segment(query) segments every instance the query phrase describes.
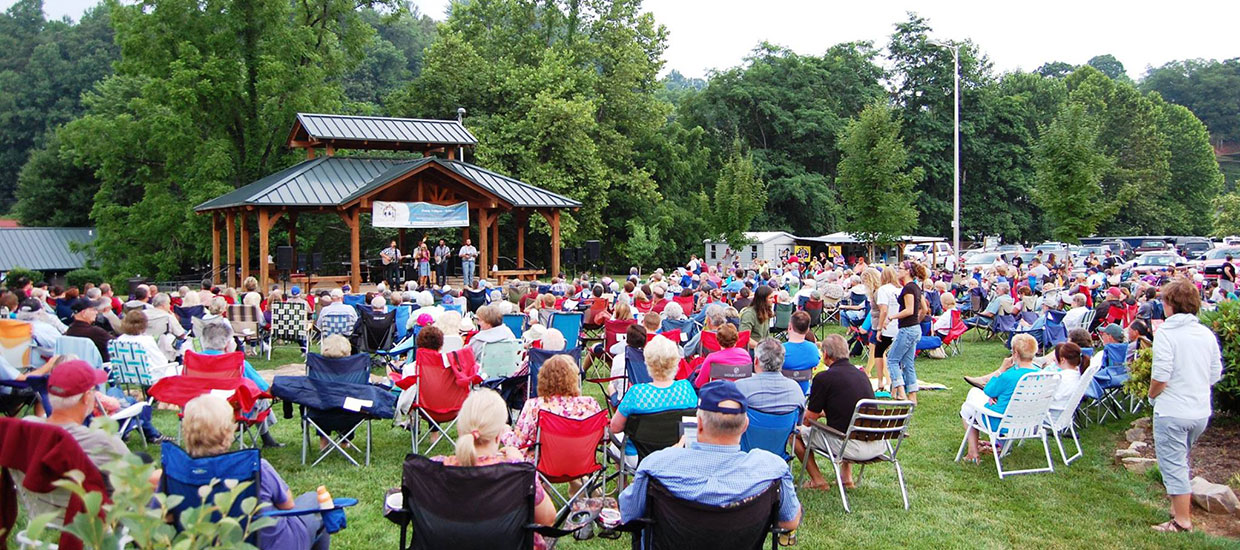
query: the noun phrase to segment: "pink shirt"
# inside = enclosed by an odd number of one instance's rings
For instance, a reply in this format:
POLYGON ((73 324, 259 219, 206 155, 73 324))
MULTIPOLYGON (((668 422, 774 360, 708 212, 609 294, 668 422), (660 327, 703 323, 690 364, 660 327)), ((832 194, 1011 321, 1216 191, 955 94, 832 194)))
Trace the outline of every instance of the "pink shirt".
POLYGON ((700 387, 710 381, 710 372, 712 364, 738 365, 748 365, 752 372, 752 365, 753 361, 745 349, 737 347, 733 347, 714 352, 708 355, 702 364, 694 383, 695 387, 700 387))

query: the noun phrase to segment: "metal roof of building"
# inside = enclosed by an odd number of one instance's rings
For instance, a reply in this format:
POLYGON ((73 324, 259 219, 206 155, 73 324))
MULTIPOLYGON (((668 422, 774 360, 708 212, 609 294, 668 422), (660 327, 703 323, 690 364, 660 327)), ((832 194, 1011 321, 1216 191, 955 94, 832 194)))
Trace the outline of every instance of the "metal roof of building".
POLYGON ((431 144, 440 145, 477 145, 477 140, 458 120, 441 120, 298 113, 297 120, 311 138, 321 141, 352 141, 431 144))
POLYGON ((580 202, 464 162, 428 157, 406 160, 332 156, 308 160, 266 177, 195 207, 196 212, 250 205, 314 207, 346 204, 383 186, 428 163, 436 163, 479 186, 514 207, 531 208, 574 208, 582 206, 580 202))
POLYGON ((85 267, 87 262, 87 254, 72 249, 69 243, 89 244, 94 241, 96 234, 94 228, 32 227, 0 228, 0 271, 7 271, 17 267, 45 271, 66 271, 85 267))

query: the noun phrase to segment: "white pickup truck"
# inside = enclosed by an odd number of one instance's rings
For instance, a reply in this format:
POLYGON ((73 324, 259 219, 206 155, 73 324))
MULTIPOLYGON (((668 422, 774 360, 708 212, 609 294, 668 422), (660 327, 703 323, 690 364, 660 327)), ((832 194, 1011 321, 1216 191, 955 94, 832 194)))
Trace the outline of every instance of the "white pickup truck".
POLYGON ((904 250, 904 257, 929 264, 933 257, 934 267, 942 267, 949 256, 953 254, 951 245, 945 242, 936 242, 932 243, 912 244, 906 246, 904 250))

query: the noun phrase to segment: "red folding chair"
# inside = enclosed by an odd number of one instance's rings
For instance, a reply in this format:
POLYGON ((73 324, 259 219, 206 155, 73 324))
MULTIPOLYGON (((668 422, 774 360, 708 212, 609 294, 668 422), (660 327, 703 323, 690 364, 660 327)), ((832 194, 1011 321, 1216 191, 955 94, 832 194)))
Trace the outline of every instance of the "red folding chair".
POLYGON ((969 328, 963 322, 961 314, 958 310, 953 309, 951 312, 952 323, 946 335, 943 336, 942 343, 950 348, 953 356, 960 354, 959 344, 959 340, 969 328))
MULTIPOLYGON (((614 356, 611 352, 611 348, 617 344, 625 341, 628 327, 638 323, 633 319, 610 319, 603 324, 603 334, 602 353, 598 356, 606 360, 605 372, 609 372, 610 366, 614 356)), ((595 366, 592 354, 592 361, 588 368, 595 366)))
MULTIPOLYGON (((701 338, 701 344, 708 353, 718 351, 722 349, 718 341, 716 333, 707 331, 703 331, 701 338)), ((738 339, 735 347, 747 348, 750 340, 750 331, 742 331, 738 333, 738 339)))
MULTIPOLYGON (((216 355, 211 355, 185 351, 184 366, 181 376, 168 377, 164 379, 178 379, 173 382, 184 392, 190 392, 194 389, 200 390, 197 395, 218 391, 232 391, 228 399, 233 403, 239 428, 238 435, 240 446, 245 447, 246 435, 250 436, 253 445, 258 445, 258 433, 250 433, 250 428, 262 424, 270 414, 270 408, 255 411, 257 399, 270 399, 271 395, 258 389, 256 385, 244 376, 245 352, 237 351, 216 355)), ((148 393, 161 402, 176 404, 183 407, 189 398, 177 403, 189 393, 177 397, 167 396, 171 401, 155 395, 158 382, 148 393)), ((176 390, 168 389, 167 393, 181 393, 176 390)))
POLYGON ((577 420, 541 410, 538 415, 536 439, 534 445, 534 460, 539 477, 545 481, 544 486, 549 489, 548 493, 558 501, 561 515, 570 509, 573 502, 583 495, 587 495, 605 482, 606 465, 598 460, 600 453, 606 461, 605 449, 601 446, 606 445, 606 431, 609 421, 606 411, 601 411, 584 419, 577 420), (560 494, 552 484, 564 483, 585 477, 580 488, 568 498, 560 494))
POLYGON ((673 296, 673 301, 681 306, 685 315, 693 315, 695 312, 695 299, 691 296, 673 296))
MULTIPOLYGON (((411 408, 411 444, 413 452, 417 453, 422 441, 437 430, 453 447, 456 441, 447 433, 455 424, 459 412, 471 389, 471 381, 467 381, 462 385, 454 369, 448 365, 443 354, 435 350, 418 349, 415 358, 415 375, 400 380, 399 385, 407 390, 416 392, 411 408), (431 425, 426 433, 419 435, 422 418, 431 425)), ((429 455, 430 450, 438 443, 438 439, 423 453, 429 455)), ((476 365, 474 369, 476 379, 476 365)))

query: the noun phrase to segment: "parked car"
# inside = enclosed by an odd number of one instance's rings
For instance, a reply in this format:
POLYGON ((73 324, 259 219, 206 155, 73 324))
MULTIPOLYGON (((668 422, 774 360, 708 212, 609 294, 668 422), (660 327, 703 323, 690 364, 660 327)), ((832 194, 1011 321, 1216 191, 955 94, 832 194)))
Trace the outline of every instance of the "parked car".
POLYGON ((1127 242, 1120 239, 1110 239, 1102 242, 1101 245, 1109 247, 1113 254, 1119 257, 1122 261, 1126 261, 1132 258, 1134 254, 1132 247, 1127 242))
POLYGON ((1031 251, 1026 251, 1024 252, 1016 253, 1010 258, 1008 258, 1008 261, 1014 264, 1018 258, 1022 266, 1027 266, 1031 260, 1036 257, 1036 253, 1031 251))
POLYGON ((1204 254, 1213 248, 1213 244, 1210 239, 1203 237, 1178 237, 1176 241, 1175 245, 1180 254, 1185 257, 1191 259, 1195 259, 1204 254))
POLYGON ((1067 244, 1056 242, 1045 242, 1034 247, 1031 251, 1035 253, 1041 252, 1043 261, 1049 261, 1051 254, 1055 256, 1057 263, 1066 260, 1070 255, 1067 244))
POLYGON ((981 252, 973 255, 966 260, 964 266, 970 271, 976 267, 982 267, 984 271, 988 269, 995 263, 996 259, 999 259, 1003 256, 998 252, 981 252))
POLYGON ((905 248, 904 254, 906 258, 912 259, 921 262, 929 262, 933 256, 934 267, 940 267, 944 265, 947 259, 952 253, 952 249, 951 245, 945 242, 937 242, 933 243, 926 243, 911 245, 905 248))
POLYGON ((1164 251, 1149 252, 1139 256, 1128 265, 1129 269, 1138 274, 1146 274, 1163 270, 1169 267, 1184 265, 1185 259, 1174 252, 1164 251))
POLYGON ((1140 242, 1138 247, 1134 250, 1135 254, 1139 255, 1151 252, 1161 252, 1170 250, 1171 248, 1170 244, 1163 240, 1159 239, 1145 239, 1140 242))
POLYGON ((1205 253, 1204 258, 1196 264, 1198 269, 1206 279, 1216 279, 1221 276, 1222 267, 1226 260, 1226 256, 1233 255, 1233 263, 1240 268, 1240 263, 1234 259, 1240 259, 1240 246, 1226 246, 1212 249, 1205 253))

